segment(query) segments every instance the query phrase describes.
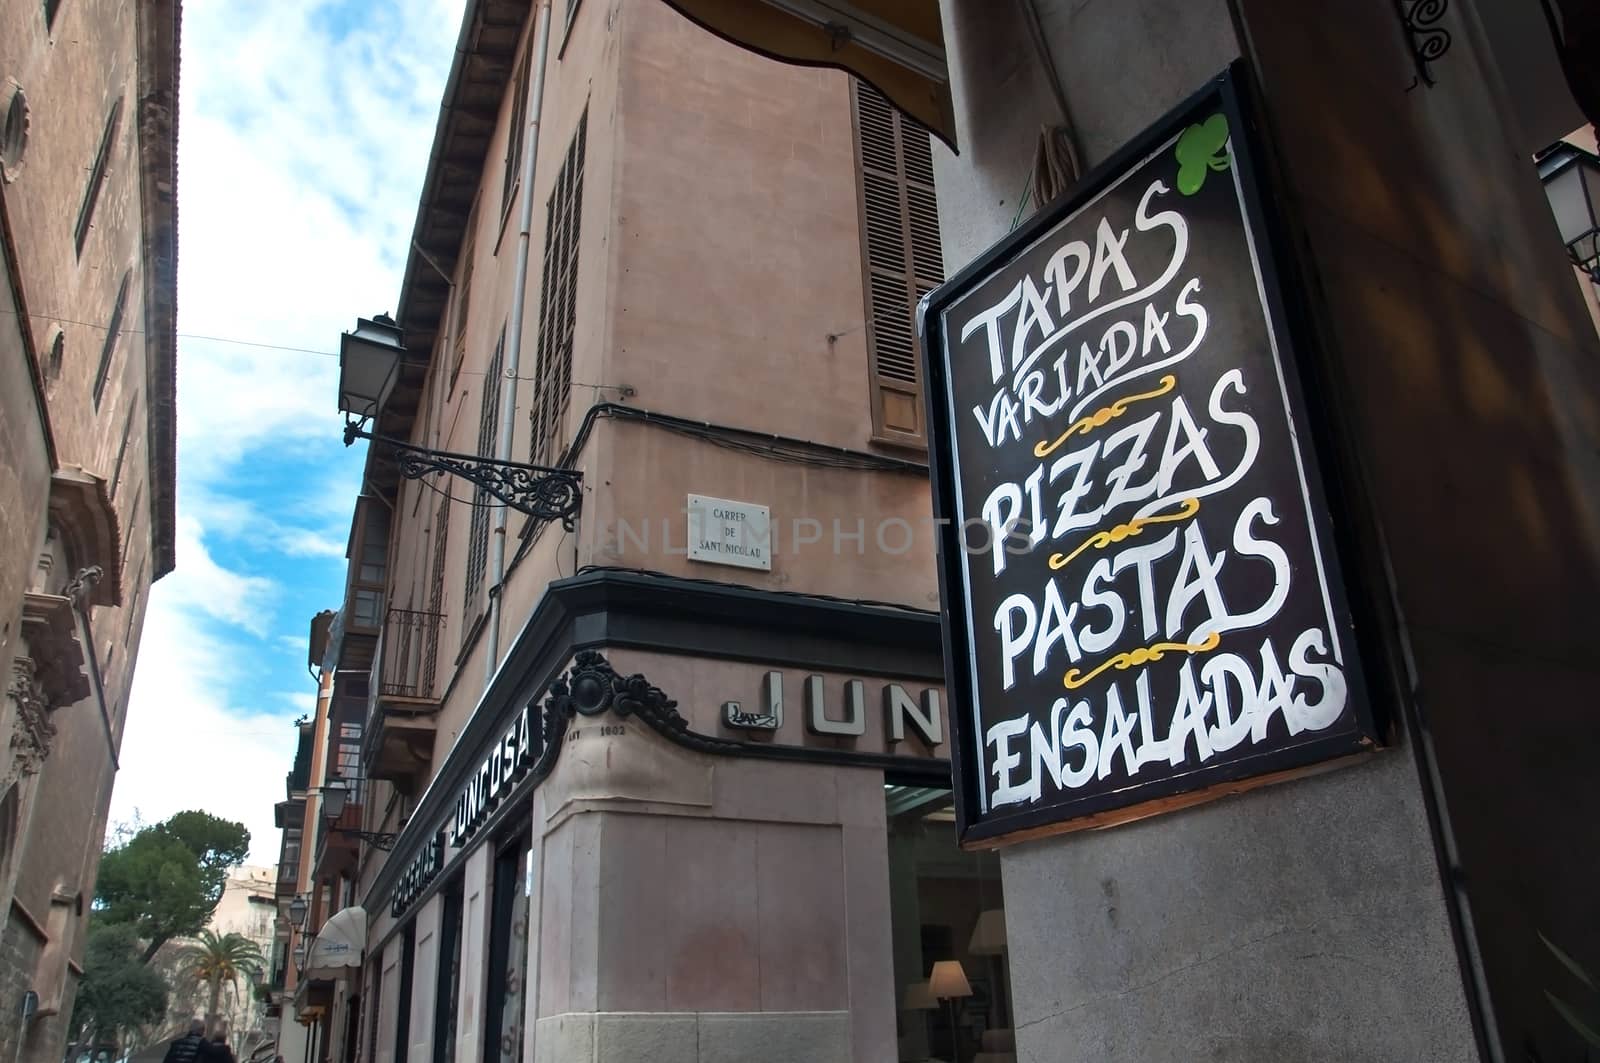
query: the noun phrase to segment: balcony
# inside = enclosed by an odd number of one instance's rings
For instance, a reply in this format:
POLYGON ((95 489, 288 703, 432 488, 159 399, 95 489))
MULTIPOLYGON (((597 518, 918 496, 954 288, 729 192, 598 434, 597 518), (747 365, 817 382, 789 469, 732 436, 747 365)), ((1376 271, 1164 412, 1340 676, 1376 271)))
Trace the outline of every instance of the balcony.
POLYGON ((433 751, 439 698, 436 692, 439 639, 444 617, 438 613, 392 608, 387 611, 374 658, 370 685, 371 697, 365 731, 364 758, 368 777, 387 780, 403 792, 413 793, 427 778, 433 751))

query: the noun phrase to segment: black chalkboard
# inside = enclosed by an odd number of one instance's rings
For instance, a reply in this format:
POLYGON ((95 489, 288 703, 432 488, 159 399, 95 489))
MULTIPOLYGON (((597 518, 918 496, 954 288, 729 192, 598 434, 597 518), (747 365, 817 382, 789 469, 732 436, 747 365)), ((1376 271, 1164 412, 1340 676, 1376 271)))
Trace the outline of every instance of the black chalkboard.
POLYGON ((1273 258, 1255 161, 1261 155, 1241 104, 1240 76, 1231 70, 1211 83, 1055 204, 928 297, 920 310, 936 503, 946 643, 962 841, 1052 828, 1245 779, 1276 774, 1371 747, 1376 739, 1347 595, 1273 258))

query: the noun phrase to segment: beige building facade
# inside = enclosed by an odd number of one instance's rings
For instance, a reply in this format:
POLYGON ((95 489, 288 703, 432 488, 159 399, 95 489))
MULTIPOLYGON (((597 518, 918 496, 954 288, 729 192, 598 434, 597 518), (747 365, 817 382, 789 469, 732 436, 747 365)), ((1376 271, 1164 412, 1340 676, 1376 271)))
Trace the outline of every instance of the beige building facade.
POLYGON ((439 450, 488 456, 508 428, 511 460, 580 473, 572 526, 510 512, 503 534, 489 497, 457 477, 401 478, 392 446, 375 443, 352 527, 348 589, 331 651, 334 701, 359 704, 360 826, 373 840, 345 865, 331 836, 313 859, 312 896, 343 896, 366 913, 363 967, 301 985, 329 1008, 309 1058, 382 1061, 611 1058, 631 1044, 702 1058, 896 1059, 1011 1057, 997 858, 954 846, 933 550, 913 324, 914 301, 942 279, 929 135, 841 71, 786 68, 732 47, 653 0, 554 5, 537 130, 520 131, 540 73, 536 4, 469 3, 397 312, 407 354, 389 402, 369 430, 439 450), (972 991, 956 1015, 925 990, 933 962, 960 959, 972 991), (514 346, 519 212, 532 194, 522 341, 514 346), (504 574, 495 578, 496 539, 504 534, 504 574))
POLYGON ((15 1060, 60 1060, 79 977, 84 935, 150 585, 173 567, 178 3, 89 2, 6 4, 0 23, 0 417, 0 663, 7 689, 0 710, 0 902, 0 993, 8 1019, 0 1025, 0 1054, 15 1060))

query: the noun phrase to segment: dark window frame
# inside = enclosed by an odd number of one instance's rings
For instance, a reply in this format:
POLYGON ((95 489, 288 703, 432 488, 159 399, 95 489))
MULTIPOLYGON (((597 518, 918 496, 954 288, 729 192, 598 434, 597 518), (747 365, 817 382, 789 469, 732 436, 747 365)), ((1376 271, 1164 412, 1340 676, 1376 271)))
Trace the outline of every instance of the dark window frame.
POLYGON ((524 136, 527 119, 526 108, 532 46, 530 41, 529 47, 524 50, 513 81, 512 109, 507 135, 507 152, 505 157, 502 185, 500 228, 502 236, 520 185, 522 152, 524 148, 524 136))
POLYGON ((109 167, 111 153, 119 139, 122 113, 124 108, 124 97, 119 97, 113 104, 105 123, 101 139, 90 170, 90 176, 75 224, 74 239, 76 253, 81 257, 93 220, 100 195, 109 167))
POLYGON ((125 270, 121 280, 99 359, 93 387, 93 403, 95 410, 99 409, 110 374, 111 365, 119 344, 131 280, 131 270, 125 270))
POLYGON ((137 394, 132 401, 126 415, 109 487, 110 498, 115 499, 117 494, 129 444, 134 417, 138 409, 137 394))
POLYGON ((439 946, 436 976, 432 1063, 456 1063, 456 1036, 462 972, 462 950, 464 923, 464 909, 462 888, 458 880, 443 895, 438 939, 439 946))

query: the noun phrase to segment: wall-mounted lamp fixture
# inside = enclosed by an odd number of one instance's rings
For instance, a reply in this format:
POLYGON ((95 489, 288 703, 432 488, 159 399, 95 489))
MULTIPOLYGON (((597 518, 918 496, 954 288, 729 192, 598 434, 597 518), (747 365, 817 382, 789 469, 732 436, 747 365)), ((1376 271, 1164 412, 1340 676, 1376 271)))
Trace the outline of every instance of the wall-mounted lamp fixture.
POLYGON ((327 780, 319 792, 321 796, 321 815, 327 823, 327 830, 331 833, 341 834, 354 837, 383 851, 392 850, 398 834, 386 832, 371 832, 358 829, 333 826, 343 814, 348 801, 350 791, 343 779, 333 778, 327 780))
POLYGON ((1537 157, 1536 166, 1561 236, 1573 265, 1587 274, 1593 282, 1600 285, 1600 158, 1565 141, 1559 141, 1537 157))
POLYGON ((581 473, 575 470, 554 468, 431 449, 366 431, 366 426, 381 414, 397 382, 406 353, 402 330, 390 316, 383 313, 371 319, 358 319, 356 330, 342 334, 340 349, 339 409, 347 415, 343 438, 347 447, 360 437, 391 450, 402 477, 415 480, 434 472, 444 472, 463 478, 506 505, 539 520, 559 520, 567 531, 573 530, 581 502, 581 473))

